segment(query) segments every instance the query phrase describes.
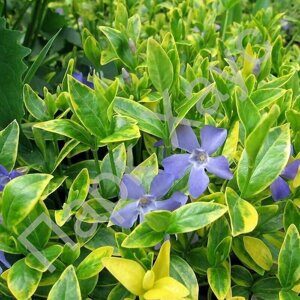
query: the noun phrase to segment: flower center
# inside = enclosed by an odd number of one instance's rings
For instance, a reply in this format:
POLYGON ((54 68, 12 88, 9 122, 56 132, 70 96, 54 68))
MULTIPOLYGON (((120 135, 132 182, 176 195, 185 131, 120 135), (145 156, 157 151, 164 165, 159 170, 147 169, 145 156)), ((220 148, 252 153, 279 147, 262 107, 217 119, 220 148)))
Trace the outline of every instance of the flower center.
POLYGON ((139 204, 141 207, 145 207, 155 200, 155 197, 153 195, 147 194, 145 195, 143 195, 139 200, 139 204))
POLYGON ((197 165, 197 166, 206 164, 208 159, 208 155, 205 150, 199 149, 195 149, 190 156, 190 162, 197 165))

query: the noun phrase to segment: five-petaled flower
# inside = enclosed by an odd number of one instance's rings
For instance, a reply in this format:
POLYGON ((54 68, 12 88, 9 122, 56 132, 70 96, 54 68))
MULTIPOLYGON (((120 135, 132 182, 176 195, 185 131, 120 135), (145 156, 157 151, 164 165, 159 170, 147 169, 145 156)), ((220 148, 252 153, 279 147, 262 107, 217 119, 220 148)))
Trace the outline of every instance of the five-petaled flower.
POLYGON ((189 180, 189 192, 192 197, 197 198, 207 189, 209 182, 209 178, 206 173, 207 171, 221 178, 231 180, 233 176, 230 170, 228 161, 224 156, 212 157, 210 156, 222 145, 226 139, 227 135, 226 129, 218 128, 211 126, 205 126, 202 128, 200 136, 201 140, 201 144, 200 145, 194 132, 190 126, 181 125, 177 128, 175 138, 177 139, 176 144, 177 147, 188 152, 185 154, 175 154, 166 158, 161 162, 166 172, 174 175, 176 179, 182 178, 188 170, 190 171, 189 180))
POLYGON ((169 190, 174 181, 174 177, 172 174, 168 174, 164 172, 159 172, 154 178, 151 184, 149 192, 146 190, 138 179, 134 176, 126 173, 123 177, 120 189, 120 198, 124 200, 132 200, 131 202, 123 207, 119 210, 112 213, 111 220, 114 224, 118 225, 124 228, 131 228, 138 218, 142 222, 146 213, 156 210, 167 210, 172 211, 185 204, 187 200, 187 196, 180 192, 174 192, 170 198, 165 200, 162 200, 169 190))
POLYGON ((270 187, 273 199, 276 201, 286 198, 290 195, 291 192, 288 183, 284 180, 292 180, 296 177, 298 170, 300 166, 300 159, 297 159, 287 165, 281 174, 271 185, 270 187))
POLYGON ((23 174, 18 171, 14 170, 10 171, 12 172, 7 171, 5 167, 1 165, 0 166, 0 191, 4 191, 3 190, 5 186, 8 182, 16 177, 20 176, 23 174))

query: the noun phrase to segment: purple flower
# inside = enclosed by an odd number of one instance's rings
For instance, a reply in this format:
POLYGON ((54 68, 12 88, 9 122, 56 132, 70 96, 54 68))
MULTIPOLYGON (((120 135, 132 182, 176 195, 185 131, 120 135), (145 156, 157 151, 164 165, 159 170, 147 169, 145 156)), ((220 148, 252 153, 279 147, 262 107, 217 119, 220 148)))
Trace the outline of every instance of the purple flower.
POLYGON ((1 165, 0 166, 0 191, 3 191, 4 188, 7 183, 11 180, 19 176, 23 174, 19 172, 15 170, 14 170, 10 172, 7 171, 6 168, 1 165))
MULTIPOLYGON (((0 260, 1 264, 3 264, 6 268, 10 268, 11 267, 10 263, 6 260, 5 255, 3 251, 0 251, 0 260)), ((0 269, 0 275, 3 271, 2 267, 1 266, 0 269)))
POLYGON ((170 174, 163 172, 159 172, 159 174, 155 176, 151 184, 149 192, 145 190, 140 181, 132 175, 126 174, 123 177, 120 189, 120 197, 123 199, 132 200, 129 204, 117 211, 112 213, 111 217, 111 221, 115 224, 124 228, 131 228, 138 218, 142 222, 146 213, 156 210, 167 210, 172 211, 185 204, 187 200, 187 196, 180 192, 175 192, 169 199, 161 200, 168 192, 174 181, 174 177, 170 174))
POLYGON ((224 156, 212 157, 211 156, 224 142, 227 136, 227 131, 224 129, 211 126, 204 126, 200 133, 201 141, 201 146, 199 143, 195 134, 190 126, 180 125, 176 131, 175 139, 177 138, 176 146, 188 152, 185 154, 176 154, 166 158, 162 161, 165 171, 174 175, 176 179, 182 178, 188 170, 190 171, 189 180, 189 192, 192 197, 197 198, 205 191, 209 183, 209 178, 206 173, 207 171, 221 178, 231 180, 233 176, 230 170, 228 161, 224 156))
POLYGON ((88 81, 86 77, 84 76, 83 75, 81 72, 74 72, 73 75, 73 77, 82 83, 93 89, 94 88, 94 84, 92 82, 88 81))
POLYGON ((291 192, 288 184, 285 180, 285 179, 289 180, 293 180, 296 176, 298 171, 298 169, 300 166, 300 160, 298 159, 288 164, 279 177, 272 183, 270 187, 273 199, 276 201, 286 198, 290 195, 291 192))

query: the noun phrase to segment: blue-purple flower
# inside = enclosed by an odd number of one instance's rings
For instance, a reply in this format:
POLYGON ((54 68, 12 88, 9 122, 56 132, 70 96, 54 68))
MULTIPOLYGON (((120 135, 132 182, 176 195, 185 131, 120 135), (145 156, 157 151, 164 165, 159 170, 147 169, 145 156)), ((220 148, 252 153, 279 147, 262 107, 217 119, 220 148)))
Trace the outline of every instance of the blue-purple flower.
POLYGON ((292 180, 296 177, 298 170, 300 166, 300 160, 298 159, 288 164, 279 177, 272 183, 270 187, 273 199, 276 201, 286 198, 290 195, 291 192, 288 183, 284 180, 292 180))
POLYGON ((3 191, 4 188, 7 183, 11 180, 21 175, 23 174, 18 171, 14 170, 10 172, 6 170, 6 168, 4 166, 0 165, 0 191, 3 191))
MULTIPOLYGON (((5 255, 3 251, 0 251, 0 260, 1 264, 3 264, 7 269, 11 267, 10 263, 6 260, 5 255)), ((3 271, 3 270, 1 266, 0 267, 0 275, 3 271)))
POLYGON ((115 224, 124 228, 131 228, 138 218, 142 222, 146 213, 156 210, 167 210, 172 211, 185 204, 187 200, 187 196, 180 192, 174 192, 170 198, 165 200, 162 200, 169 190, 174 181, 174 177, 172 174, 168 174, 164 172, 159 172, 154 178, 151 184, 149 192, 146 190, 138 179, 132 175, 126 174, 123 177, 120 189, 120 197, 124 200, 131 200, 131 202, 119 210, 112 213, 111 217, 111 221, 115 224))
POLYGON ((177 137, 176 146, 181 149, 189 153, 183 154, 175 154, 166 158, 161 162, 166 172, 174 175, 176 179, 182 178, 187 173, 185 172, 190 171, 189 180, 189 192, 192 197, 197 198, 207 189, 209 182, 209 178, 206 171, 224 179, 230 180, 233 176, 230 170, 228 161, 224 156, 212 157, 210 156, 225 142, 227 135, 227 129, 218 128, 211 126, 204 126, 200 133, 201 143, 200 145, 194 132, 190 126, 181 125, 177 128, 175 138, 177 137))
POLYGON ((73 77, 82 83, 89 87, 93 89, 94 88, 94 84, 92 82, 88 81, 86 77, 80 72, 74 72, 73 75, 73 77))

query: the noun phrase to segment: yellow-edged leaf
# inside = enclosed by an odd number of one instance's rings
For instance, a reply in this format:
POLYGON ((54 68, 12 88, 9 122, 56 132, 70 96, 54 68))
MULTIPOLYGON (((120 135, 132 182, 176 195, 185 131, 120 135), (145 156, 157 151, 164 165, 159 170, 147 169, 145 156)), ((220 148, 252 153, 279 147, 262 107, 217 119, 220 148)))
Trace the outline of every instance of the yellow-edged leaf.
POLYGON ((156 260, 153 266, 152 271, 154 272, 155 276, 155 280, 160 280, 158 279, 163 278, 169 276, 170 264, 170 241, 165 241, 162 246, 160 250, 156 260))
POLYGON ((253 231, 256 226, 258 222, 258 214, 256 210, 252 204, 247 201, 242 199, 233 189, 227 188, 225 193, 226 201, 229 210, 229 214, 233 237, 253 231))
POLYGON ((140 264, 132 260, 121 258, 112 257, 108 258, 101 259, 103 264, 108 270, 127 290, 136 295, 141 295, 144 293, 143 286, 143 280, 146 272, 140 264))
POLYGON ((262 268, 267 271, 271 269, 273 262, 272 254, 270 250, 265 243, 261 240, 260 239, 248 236, 244 236, 246 237, 243 237, 243 242, 246 250, 253 260, 262 268))

